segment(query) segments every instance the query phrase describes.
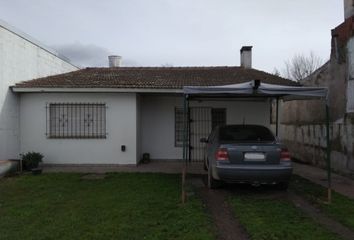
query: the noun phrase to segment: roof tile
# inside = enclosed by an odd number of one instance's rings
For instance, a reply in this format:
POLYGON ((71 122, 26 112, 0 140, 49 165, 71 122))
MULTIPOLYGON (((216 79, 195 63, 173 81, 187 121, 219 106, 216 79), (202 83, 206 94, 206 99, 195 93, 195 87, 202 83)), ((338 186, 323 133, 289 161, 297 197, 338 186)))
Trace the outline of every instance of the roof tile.
POLYGON ((14 86, 16 88, 146 88, 169 89, 180 89, 184 86, 213 86, 240 83, 258 79, 266 83, 285 85, 298 85, 298 83, 282 78, 278 76, 254 69, 248 69, 241 67, 116 67, 114 68, 87 68, 71 72, 32 80, 19 83, 14 86))

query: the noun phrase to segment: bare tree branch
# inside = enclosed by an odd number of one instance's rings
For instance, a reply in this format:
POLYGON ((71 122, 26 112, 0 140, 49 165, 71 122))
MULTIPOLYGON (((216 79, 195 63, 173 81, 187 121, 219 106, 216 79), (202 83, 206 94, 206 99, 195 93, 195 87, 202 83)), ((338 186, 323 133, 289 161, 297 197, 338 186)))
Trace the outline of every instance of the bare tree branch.
POLYGON ((307 56, 302 54, 298 54, 294 56, 291 60, 285 61, 285 68, 284 75, 289 79, 297 81, 301 80, 309 76, 323 64, 323 60, 318 56, 316 55, 311 51, 309 55, 307 56))

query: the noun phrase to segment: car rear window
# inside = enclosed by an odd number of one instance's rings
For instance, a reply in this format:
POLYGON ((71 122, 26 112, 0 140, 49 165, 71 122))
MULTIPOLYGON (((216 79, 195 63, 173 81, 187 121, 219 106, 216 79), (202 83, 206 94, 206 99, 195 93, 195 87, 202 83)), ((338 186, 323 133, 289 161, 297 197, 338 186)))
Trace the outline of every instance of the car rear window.
POLYGON ((239 125, 235 126, 229 126, 221 127, 220 130, 220 141, 229 142, 268 142, 273 141, 276 139, 275 138, 271 131, 267 128, 262 126, 244 125, 239 125))

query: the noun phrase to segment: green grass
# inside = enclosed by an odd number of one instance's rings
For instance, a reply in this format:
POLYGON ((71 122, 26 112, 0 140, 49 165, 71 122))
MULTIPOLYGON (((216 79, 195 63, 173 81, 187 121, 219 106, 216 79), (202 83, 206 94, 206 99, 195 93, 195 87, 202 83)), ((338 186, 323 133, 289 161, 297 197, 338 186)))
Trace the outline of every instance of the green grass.
POLYGON ((83 180, 80 174, 61 174, 44 174, 37 176, 28 175, 0 180, 0 240, 33 239, 130 239, 134 240, 151 239, 214 239, 213 228, 209 218, 205 213, 200 199, 191 197, 185 205, 180 205, 180 177, 176 175, 123 173, 115 174, 109 174, 105 179, 97 180, 83 180))
POLYGON ((327 189, 321 186, 294 174, 290 188, 298 194, 301 195, 326 214, 346 226, 354 230, 354 200, 335 192, 332 193, 332 204, 326 204, 325 202, 327 195, 327 189))
POLYGON ((320 226, 298 209, 288 200, 280 198, 270 199, 269 197, 261 196, 259 195, 262 194, 267 195, 267 192, 263 193, 255 193, 243 194, 231 197, 230 201, 236 215, 240 222, 246 229, 252 240, 330 240, 339 239, 337 236, 320 226))

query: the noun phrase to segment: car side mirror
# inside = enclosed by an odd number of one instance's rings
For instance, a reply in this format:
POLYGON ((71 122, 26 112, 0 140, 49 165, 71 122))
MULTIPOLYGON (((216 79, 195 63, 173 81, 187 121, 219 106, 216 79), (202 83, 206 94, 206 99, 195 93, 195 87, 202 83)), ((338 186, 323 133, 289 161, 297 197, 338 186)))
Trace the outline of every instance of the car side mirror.
POLYGON ((208 143, 208 139, 206 138, 201 138, 200 141, 202 143, 208 143))

